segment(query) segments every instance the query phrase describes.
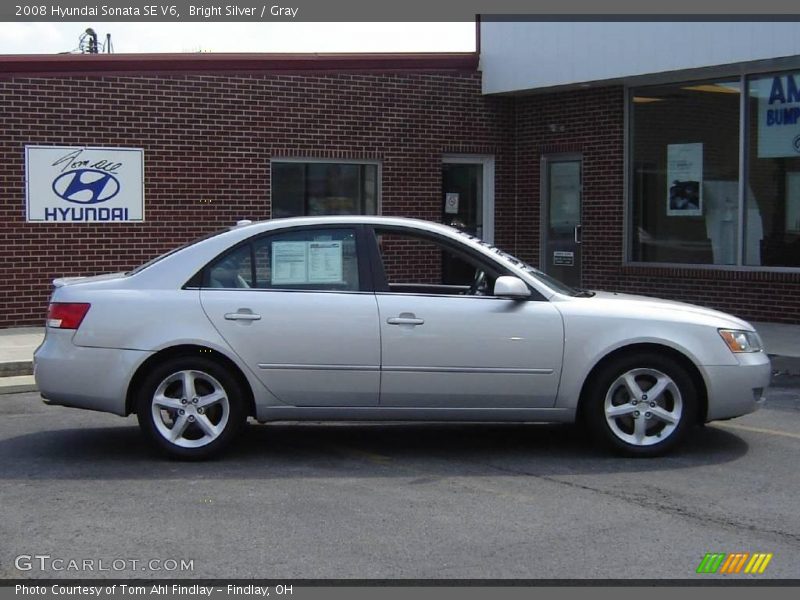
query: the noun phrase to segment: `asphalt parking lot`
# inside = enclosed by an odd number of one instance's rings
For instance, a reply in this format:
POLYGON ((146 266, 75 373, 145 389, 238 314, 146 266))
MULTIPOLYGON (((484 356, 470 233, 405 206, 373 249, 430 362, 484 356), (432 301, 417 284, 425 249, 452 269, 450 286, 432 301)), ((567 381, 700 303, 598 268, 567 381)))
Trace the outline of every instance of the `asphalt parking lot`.
POLYGON ((800 475, 797 467, 800 448, 800 387, 773 387, 762 411, 727 423, 698 429, 681 452, 665 458, 648 460, 622 459, 597 451, 575 427, 549 425, 290 424, 250 425, 242 442, 222 459, 201 464, 168 461, 152 453, 141 438, 135 419, 43 405, 36 393, 0 396, 0 576, 4 578, 154 577, 331 578, 800 578, 800 475), (774 555, 763 575, 696 575, 695 570, 707 552, 768 552, 774 555), (191 561, 191 567, 182 570, 171 562, 191 561), (93 560, 93 570, 80 570, 84 560, 93 560))

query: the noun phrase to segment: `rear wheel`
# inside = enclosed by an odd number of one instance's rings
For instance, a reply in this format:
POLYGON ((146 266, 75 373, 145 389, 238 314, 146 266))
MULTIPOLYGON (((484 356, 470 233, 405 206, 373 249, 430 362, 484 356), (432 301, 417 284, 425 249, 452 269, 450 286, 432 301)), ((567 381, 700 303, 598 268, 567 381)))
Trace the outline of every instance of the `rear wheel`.
POLYGON ((137 415, 140 427, 147 437, 161 450, 172 457, 188 459, 200 459, 209 457, 221 451, 234 439, 244 425, 246 417, 242 390, 237 380, 226 369, 210 359, 203 357, 178 357, 169 360, 153 369, 145 378, 138 392, 137 403, 137 415))
POLYGON ((697 392, 694 383, 685 368, 671 358, 655 354, 625 356, 615 360, 604 368, 591 384, 585 414, 587 424, 596 438, 603 443, 624 454, 644 457, 664 454, 676 446, 686 434, 696 420, 697 404, 697 392))

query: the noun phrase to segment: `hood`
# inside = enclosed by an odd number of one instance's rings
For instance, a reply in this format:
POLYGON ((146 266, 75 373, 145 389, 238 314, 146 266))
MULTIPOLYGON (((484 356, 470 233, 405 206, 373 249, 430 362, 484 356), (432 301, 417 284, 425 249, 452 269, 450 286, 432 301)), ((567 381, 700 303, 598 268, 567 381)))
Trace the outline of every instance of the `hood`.
POLYGON ((676 301, 644 296, 611 292, 595 291, 595 299, 606 301, 614 301, 635 302, 645 309, 662 310, 672 310, 678 312, 688 313, 724 322, 721 326, 751 331, 756 329, 746 321, 724 312, 687 303, 676 301))

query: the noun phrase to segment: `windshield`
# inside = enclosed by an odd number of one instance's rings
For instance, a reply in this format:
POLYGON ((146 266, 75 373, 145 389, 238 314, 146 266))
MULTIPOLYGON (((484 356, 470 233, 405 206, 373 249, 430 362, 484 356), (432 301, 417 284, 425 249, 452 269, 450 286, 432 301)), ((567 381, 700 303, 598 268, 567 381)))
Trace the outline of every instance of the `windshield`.
POLYGON ((487 249, 510 262, 516 266, 540 280, 552 289, 561 294, 572 296, 589 296, 594 294, 582 289, 569 286, 523 261, 504 251, 470 234, 463 232, 459 233, 478 243, 487 249))
POLYGON ((136 267, 132 270, 125 273, 126 276, 134 275, 167 257, 183 249, 210 238, 230 230, 228 228, 221 230, 217 230, 194 239, 184 244, 158 256, 136 267))

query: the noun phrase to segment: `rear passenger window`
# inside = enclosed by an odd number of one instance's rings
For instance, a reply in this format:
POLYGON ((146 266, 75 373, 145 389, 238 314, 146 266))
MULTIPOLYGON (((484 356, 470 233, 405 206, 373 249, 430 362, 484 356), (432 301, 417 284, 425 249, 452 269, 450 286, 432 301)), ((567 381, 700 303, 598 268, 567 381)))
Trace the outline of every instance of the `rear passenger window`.
POLYGON ((294 231, 261 237, 220 258, 209 267, 209 287, 328 291, 359 291, 360 287, 355 231, 351 229, 313 229, 294 231))
POLYGON ((217 260, 209 269, 209 286, 213 288, 249 288, 253 287, 251 254, 249 245, 244 245, 217 260))

